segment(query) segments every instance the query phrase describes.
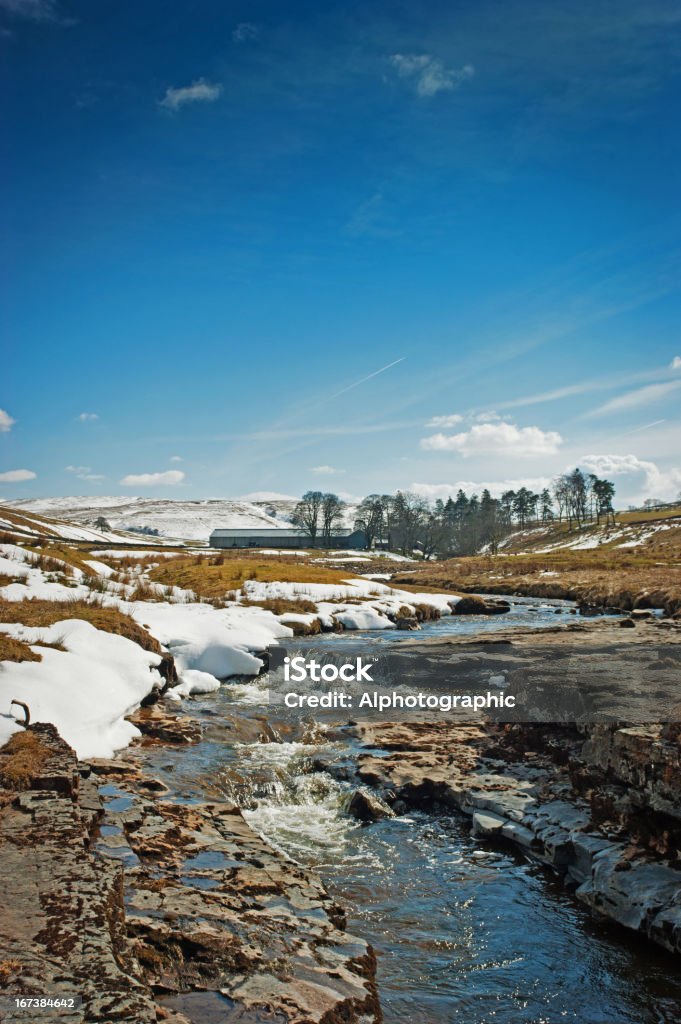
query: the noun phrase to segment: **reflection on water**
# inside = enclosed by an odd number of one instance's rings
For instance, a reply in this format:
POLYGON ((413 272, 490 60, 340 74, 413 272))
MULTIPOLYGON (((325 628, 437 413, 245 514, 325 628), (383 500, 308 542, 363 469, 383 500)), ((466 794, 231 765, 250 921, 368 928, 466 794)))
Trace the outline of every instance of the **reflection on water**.
MULTIPOLYGON (((485 849, 471 836, 469 822, 459 817, 432 817, 419 813, 362 826, 343 812, 348 786, 313 764, 320 755, 346 761, 353 751, 339 743, 311 742, 313 729, 292 740, 291 718, 274 723, 288 741, 264 743, 206 740, 185 750, 150 749, 154 769, 178 798, 193 800, 220 795, 238 799, 250 824, 275 846, 300 863, 315 868, 334 897, 347 909, 348 928, 372 943, 377 952, 379 988, 387 1024, 555 1024, 670 1024, 681 1021, 681 980, 676 959, 615 929, 597 925, 547 872, 508 852, 485 849)), ((191 702, 191 712, 212 722, 261 713, 268 700, 265 679, 239 685, 223 686, 220 691, 191 702)), ((530 617, 553 625, 553 607, 527 601, 540 608, 538 612, 514 611, 526 626, 530 617)), ((423 633, 462 627, 459 620, 446 619, 428 625, 423 633)), ((344 643, 344 635, 314 638, 316 649, 344 643)), ((377 634, 350 635, 352 643, 377 644, 377 634)), ((402 642, 403 633, 380 634, 380 644, 402 642)), ((501 628, 499 620, 485 621, 485 629, 501 628)), ((475 631, 469 619, 462 628, 475 631)))

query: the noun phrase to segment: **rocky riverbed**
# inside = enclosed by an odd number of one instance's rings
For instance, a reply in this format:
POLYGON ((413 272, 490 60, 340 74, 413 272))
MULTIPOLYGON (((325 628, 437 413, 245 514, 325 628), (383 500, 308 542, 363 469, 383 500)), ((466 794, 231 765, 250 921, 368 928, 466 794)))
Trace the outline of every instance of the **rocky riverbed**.
POLYGON ((496 635, 488 645, 457 638, 409 641, 408 650, 436 658, 451 684, 458 676, 485 678, 503 671, 509 692, 519 697, 518 721, 465 724, 426 721, 357 723, 351 731, 365 748, 356 761, 356 781, 379 795, 382 803, 362 809, 367 817, 417 808, 438 811, 455 809, 470 817, 474 835, 492 843, 508 843, 554 870, 576 897, 597 914, 640 933, 673 953, 681 952, 681 626, 675 621, 646 619, 630 631, 608 621, 496 635), (664 722, 654 721, 662 708, 666 709, 664 722))
MULTIPOLYGON (((23 774, 21 791, 4 788, 0 816, 0 863, 6 903, 0 919, 0 983, 11 995, 77 997, 82 1000, 72 1013, 23 1012, 19 1019, 89 1024, 111 1022, 186 1024, 190 1021, 228 1020, 328 1024, 380 1021, 373 950, 360 938, 346 933, 343 913, 312 873, 295 865, 253 832, 235 805, 222 802, 182 804, 166 802, 162 783, 145 775, 134 760, 80 762, 51 726, 38 724, 19 735, 34 741, 33 758, 38 767, 23 774)), ((0 752, 0 775, 7 786, 25 743, 0 752)), ((181 742, 188 735, 181 727, 175 738, 181 742)), ((166 725, 166 739, 172 735, 172 719, 166 725)))

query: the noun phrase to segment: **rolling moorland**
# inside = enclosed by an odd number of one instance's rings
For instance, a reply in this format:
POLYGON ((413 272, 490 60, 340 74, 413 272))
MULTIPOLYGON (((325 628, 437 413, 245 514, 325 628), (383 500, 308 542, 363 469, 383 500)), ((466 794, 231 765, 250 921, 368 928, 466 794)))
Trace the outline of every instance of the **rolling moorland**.
MULTIPOLYGON (((235 1012, 270 1012, 296 1024, 381 1020, 380 983, 374 951, 308 866, 289 860, 249 824, 248 805, 216 785, 209 802, 178 802, 161 762, 224 736, 241 744, 322 743, 329 734, 360 747, 352 768, 313 757, 306 771, 340 779, 346 788, 341 813, 368 823, 414 810, 464 815, 480 845, 504 843, 552 869, 597 919, 604 917, 672 952, 681 952, 679 767, 681 734, 676 718, 628 726, 437 721, 316 724, 280 722, 272 708, 242 705, 221 728, 194 710, 194 702, 260 677, 269 645, 351 631, 408 630, 411 650, 446 663, 452 680, 484 689, 496 678, 520 693, 533 672, 564 686, 564 669, 546 666, 563 649, 588 655, 601 694, 638 688, 674 700, 681 640, 681 511, 617 514, 614 523, 569 531, 563 524, 517 529, 491 554, 429 562, 389 552, 210 551, 196 538, 189 511, 166 502, 157 513, 178 532, 170 537, 124 532, 108 514, 109 529, 96 529, 93 507, 73 521, 15 504, 0 509, 0 743, 0 840, 3 886, 11 879, 12 900, 0 924, 0 987, 25 994, 43 993, 46 976, 56 991, 79 991, 85 1003, 73 1021, 192 1021, 215 1009, 204 994, 217 992, 235 1012), (429 635, 426 628, 445 617, 503 621, 510 603, 478 595, 529 595, 557 603, 551 628, 500 629, 492 643, 472 647, 471 635, 429 635), (563 599, 576 601, 582 615, 562 606, 563 599)), ((137 523, 156 528, 147 505, 137 523)), ((261 515, 239 502, 238 517, 261 515)), ((286 526, 282 508, 272 520, 286 526)))

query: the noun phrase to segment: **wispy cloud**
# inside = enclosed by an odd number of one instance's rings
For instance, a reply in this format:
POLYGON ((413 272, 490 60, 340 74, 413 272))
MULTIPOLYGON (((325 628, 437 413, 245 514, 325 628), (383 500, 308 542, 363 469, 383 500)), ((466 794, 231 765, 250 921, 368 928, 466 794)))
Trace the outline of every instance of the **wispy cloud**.
POLYGON ((128 486, 139 486, 143 487, 152 486, 175 486, 181 484, 185 478, 184 472, 176 470, 168 470, 170 471, 138 474, 128 474, 120 480, 121 485, 128 486))
POLYGON ((310 467, 310 471, 316 474, 323 475, 333 475, 342 474, 346 472, 344 469, 340 469, 329 465, 318 465, 320 466, 310 467))
POLYGON ((383 373, 402 362, 407 358, 405 357, 400 357, 392 362, 352 383, 329 397, 335 398, 359 386, 383 373))
POLYGON ((179 463, 184 461, 184 460, 181 456, 177 455, 174 455, 170 457, 169 461, 173 463, 179 463))
POLYGON ((641 408, 664 399, 681 387, 681 379, 645 386, 618 396, 586 414, 587 417, 596 417, 641 408))
POLYGON ((391 226, 383 194, 377 191, 372 196, 357 207, 344 229, 345 234, 354 237, 393 238, 401 233, 396 227, 391 226))
POLYGON ((98 420, 99 418, 98 414, 93 412, 82 412, 76 417, 79 422, 89 422, 98 420))
POLYGON ((0 482, 9 483, 22 482, 35 479, 37 475, 35 472, 25 469, 17 469, 0 473, 0 482))
POLYGON ((521 457, 531 457, 555 454, 563 441, 561 435, 554 431, 544 431, 535 426, 519 427, 514 424, 503 422, 476 424, 468 431, 452 435, 438 434, 422 439, 421 447, 426 450, 458 452, 465 457, 490 454, 499 455, 513 455, 521 457))
POLYGON ((463 421, 463 416, 459 414, 447 415, 435 416, 426 422, 425 426, 432 428, 450 428, 457 425, 463 421))
POLYGON ((55 0, 0 0, 0 8, 17 17, 39 22, 54 21, 60 20, 55 0))
POLYGON ((257 39, 260 33, 259 25, 249 22, 241 22, 234 27, 232 34, 232 38, 235 43, 244 43, 257 39))
POLYGON ((429 54, 397 54, 390 56, 390 61, 398 76, 407 79, 413 83, 417 95, 423 98, 431 97, 442 91, 451 91, 459 87, 461 83, 473 77, 475 73, 474 67, 469 63, 458 69, 446 67, 442 60, 429 54))
POLYGON ((670 369, 681 369, 681 356, 675 356, 672 361, 670 365, 670 369))
POLYGON ((166 91, 164 98, 159 102, 160 106, 172 111, 176 111, 189 104, 200 102, 215 102, 223 92, 223 86, 219 83, 212 83, 204 78, 199 78, 190 85, 183 87, 169 87, 166 91))
POLYGON ((77 466, 69 465, 65 467, 65 471, 74 474, 79 479, 86 481, 100 481, 105 479, 104 475, 93 473, 91 467, 85 466, 77 466))
POLYGON ((16 421, 4 410, 0 408, 0 432, 4 433, 9 432, 16 421))

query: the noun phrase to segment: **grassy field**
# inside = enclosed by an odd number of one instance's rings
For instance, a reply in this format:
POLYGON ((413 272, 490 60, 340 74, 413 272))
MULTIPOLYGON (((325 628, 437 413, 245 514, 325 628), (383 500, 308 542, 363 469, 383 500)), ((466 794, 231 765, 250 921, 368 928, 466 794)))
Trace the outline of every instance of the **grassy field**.
POLYGON ((151 581, 194 591, 198 596, 211 599, 224 597, 228 593, 240 589, 246 581, 339 584, 353 575, 350 571, 315 564, 301 557, 279 556, 267 556, 240 551, 208 555, 194 555, 169 559, 148 574, 151 581))

